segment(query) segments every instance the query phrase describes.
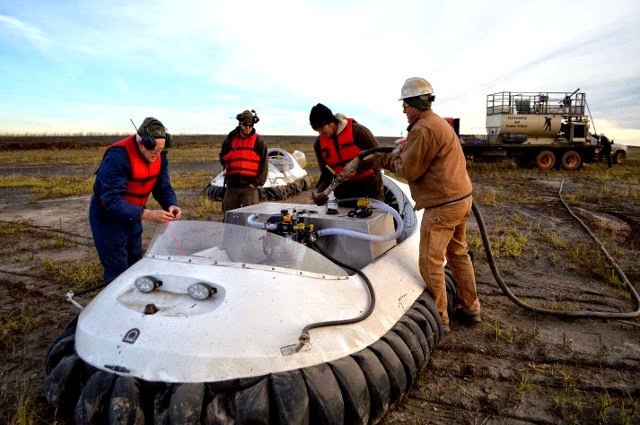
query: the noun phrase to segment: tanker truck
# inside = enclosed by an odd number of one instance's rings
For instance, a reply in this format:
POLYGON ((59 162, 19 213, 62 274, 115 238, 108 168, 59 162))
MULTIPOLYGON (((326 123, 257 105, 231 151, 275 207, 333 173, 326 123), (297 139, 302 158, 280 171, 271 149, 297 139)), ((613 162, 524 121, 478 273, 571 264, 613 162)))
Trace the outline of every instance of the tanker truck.
MULTIPOLYGON (((555 168, 569 170, 577 170, 585 163, 595 161, 598 145, 590 133, 590 125, 586 95, 578 89, 572 92, 517 92, 505 91, 487 95, 486 108, 486 135, 459 135, 466 158, 477 162, 497 162, 507 159, 513 159, 519 167, 530 168, 536 166, 543 171, 555 168)), ((455 130, 459 130, 459 118, 447 118, 455 130)))

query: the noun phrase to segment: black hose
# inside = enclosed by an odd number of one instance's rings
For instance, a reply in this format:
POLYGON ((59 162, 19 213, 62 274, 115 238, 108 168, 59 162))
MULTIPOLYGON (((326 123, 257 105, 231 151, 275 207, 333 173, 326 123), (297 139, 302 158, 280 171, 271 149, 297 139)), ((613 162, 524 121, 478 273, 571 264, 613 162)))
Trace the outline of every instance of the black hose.
POLYGON ((368 289, 370 300, 370 304, 367 310, 359 316, 349 319, 328 321, 313 323, 305 326, 301 332, 298 343, 295 349, 296 353, 310 340, 309 331, 316 328, 332 326, 345 325, 356 323, 364 320, 372 314, 376 303, 375 292, 370 280, 362 270, 344 263, 343 263, 329 255, 326 251, 323 250, 315 243, 311 246, 322 255, 341 267, 356 273, 363 279, 368 289))
POLYGON ((361 151, 356 157, 351 160, 346 164, 341 172, 336 175, 332 182, 323 190, 323 194, 327 196, 338 186, 345 180, 346 176, 351 173, 355 173, 359 165, 360 161, 368 155, 377 152, 390 152, 395 148, 389 147, 380 147, 380 146, 361 151))
POLYGON ((80 290, 76 292, 73 292, 73 296, 81 296, 90 292, 92 292, 105 287, 115 279, 115 277, 111 279, 100 284, 87 288, 80 290))
POLYGON ((608 253, 603 245, 589 229, 571 210, 562 198, 561 192, 564 180, 560 186, 559 195, 562 202, 565 207, 569 212, 586 230, 589 234, 599 245, 601 250, 620 276, 621 276, 636 305, 636 310, 633 312, 620 313, 610 312, 586 311, 561 311, 536 307, 530 305, 524 302, 514 295, 505 283, 498 270, 495 263, 487 235, 485 224, 480 211, 475 201, 472 204, 472 209, 477 221, 489 265, 496 281, 503 292, 509 299, 521 308, 541 314, 554 315, 563 317, 586 318, 625 319, 640 318, 640 298, 632 285, 613 259, 608 253))
POLYGON ((365 158, 367 156, 374 153, 379 152, 391 152, 396 148, 392 147, 379 146, 362 151, 358 154, 358 158, 361 160, 365 158))

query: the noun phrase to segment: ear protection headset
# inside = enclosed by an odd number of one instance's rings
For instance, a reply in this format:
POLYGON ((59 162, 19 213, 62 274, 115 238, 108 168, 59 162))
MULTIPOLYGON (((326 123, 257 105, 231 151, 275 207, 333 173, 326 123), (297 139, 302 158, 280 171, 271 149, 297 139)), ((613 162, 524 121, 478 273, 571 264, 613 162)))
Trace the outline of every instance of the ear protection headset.
MULTIPOLYGON (((147 150, 154 150, 156 146, 156 142, 154 137, 149 133, 147 129, 148 125, 143 128, 143 134, 139 134, 143 145, 147 150)), ((165 150, 172 147, 172 137, 170 133, 168 133, 165 126, 165 132, 166 136, 165 141, 165 150)))
MULTIPOLYGON (((252 109, 250 112, 253 114, 253 124, 254 124, 258 123, 260 119, 259 118, 257 115, 256 111, 252 109)), ((243 113, 238 113, 240 114, 237 114, 236 118, 239 122, 243 122, 244 118, 243 113)))

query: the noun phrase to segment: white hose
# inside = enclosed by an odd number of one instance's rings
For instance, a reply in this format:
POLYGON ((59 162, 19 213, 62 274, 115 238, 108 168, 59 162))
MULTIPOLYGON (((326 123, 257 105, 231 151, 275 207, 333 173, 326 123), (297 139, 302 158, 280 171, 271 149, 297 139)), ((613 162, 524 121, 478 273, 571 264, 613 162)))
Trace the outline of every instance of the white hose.
POLYGON ((264 223, 255 221, 255 219, 260 215, 256 214, 250 214, 247 219, 247 223, 249 227, 257 229, 276 230, 277 228, 277 223, 264 223))
POLYGON ((261 229, 265 229, 265 223, 263 223, 255 221, 255 220, 258 216, 258 214, 251 214, 247 219, 247 224, 252 228, 261 229))
MULTIPOLYGON (((334 228, 323 229, 318 231, 318 237, 337 235, 347 236, 359 239, 381 242, 396 239, 402 234, 404 227, 402 219, 398 212, 393 208, 380 201, 371 199, 370 201, 372 207, 378 209, 391 213, 397 223, 397 228, 394 233, 387 235, 373 235, 366 233, 346 229, 334 228)), ((347 200, 340 200, 341 202, 347 200)))

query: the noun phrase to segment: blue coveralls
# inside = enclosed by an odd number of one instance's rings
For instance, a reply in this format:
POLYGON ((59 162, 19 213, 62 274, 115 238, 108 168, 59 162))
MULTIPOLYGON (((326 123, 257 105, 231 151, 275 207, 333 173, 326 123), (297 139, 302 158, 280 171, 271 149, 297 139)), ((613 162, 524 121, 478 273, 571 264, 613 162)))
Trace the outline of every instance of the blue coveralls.
MULTIPOLYGON (((131 169, 127 153, 124 147, 113 147, 108 150, 96 174, 94 185, 94 193, 91 199, 89 214, 89 219, 95 245, 102 265, 104 269, 104 281, 109 282, 132 265, 142 257, 142 228, 141 217, 144 207, 135 205, 123 199, 131 169)), ((166 211, 170 205, 177 205, 175 192, 171 186, 166 155, 162 152, 160 173, 151 194, 166 211)))

